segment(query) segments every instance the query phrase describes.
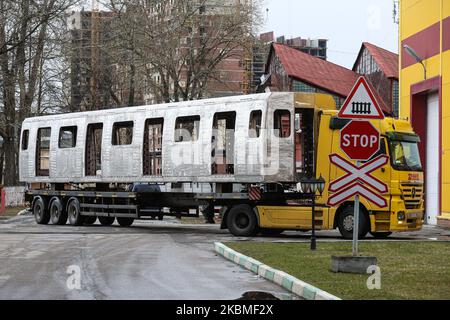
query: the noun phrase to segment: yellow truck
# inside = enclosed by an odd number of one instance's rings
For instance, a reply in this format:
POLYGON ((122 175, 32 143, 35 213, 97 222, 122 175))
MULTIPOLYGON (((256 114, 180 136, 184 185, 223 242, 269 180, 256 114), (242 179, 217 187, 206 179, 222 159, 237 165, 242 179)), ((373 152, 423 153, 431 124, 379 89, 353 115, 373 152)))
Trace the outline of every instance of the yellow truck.
MULTIPOLYGON (((364 238, 369 232, 376 238, 386 238, 394 232, 400 232, 421 230, 424 220, 424 175, 420 159, 418 145, 420 139, 414 132, 408 121, 390 118, 370 121, 379 131, 381 135, 381 143, 380 150, 374 157, 384 154, 390 157, 390 163, 371 174, 376 178, 387 184, 389 191, 382 196, 388 201, 388 207, 384 209, 380 208, 361 197, 360 199, 361 207, 359 237, 364 238)), ((349 121, 338 118, 336 109, 333 104, 326 96, 320 95, 313 97, 302 94, 296 94, 297 105, 296 114, 301 114, 300 118, 308 111, 313 110, 313 120, 315 136, 314 143, 314 164, 316 177, 322 176, 326 182, 325 192, 317 198, 317 206, 315 212, 315 227, 319 230, 329 230, 338 228, 344 238, 349 239, 353 237, 353 226, 354 198, 336 207, 327 207, 327 199, 332 194, 327 191, 329 183, 345 175, 345 171, 330 163, 329 154, 337 154, 346 157, 340 148, 340 131, 349 121)), ((259 226, 266 233, 276 233, 285 230, 298 230, 307 231, 312 228, 312 208, 308 206, 301 207, 294 201, 288 201, 286 205, 278 206, 256 206, 259 226)), ((295 133, 301 135, 303 131, 300 122, 296 121, 295 133)), ((296 148, 299 149, 298 143, 303 139, 296 137, 296 148)))

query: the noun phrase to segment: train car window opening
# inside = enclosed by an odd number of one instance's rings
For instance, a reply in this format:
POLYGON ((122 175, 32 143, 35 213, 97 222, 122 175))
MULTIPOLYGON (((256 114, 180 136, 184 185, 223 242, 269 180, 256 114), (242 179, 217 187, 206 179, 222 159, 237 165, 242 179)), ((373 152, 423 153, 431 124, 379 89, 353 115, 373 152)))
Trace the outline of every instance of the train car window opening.
POLYGON ((234 174, 235 133, 236 119, 236 112, 223 112, 214 114, 213 127, 213 132, 211 140, 212 144, 211 161, 212 165, 211 170, 212 174, 234 174))
POLYGON ((190 116, 186 117, 179 117, 176 119, 175 130, 175 142, 194 142, 198 140, 199 134, 200 120, 200 116, 190 116))
POLYGON ((22 141, 21 146, 23 151, 28 150, 29 140, 29 130, 24 130, 22 136, 22 141))
POLYGON ((62 149, 67 148, 72 148, 76 147, 77 131, 77 126, 72 126, 68 127, 61 127, 60 129, 59 136, 59 140, 58 147, 62 149))
POLYGON ((162 176, 162 148, 163 144, 162 141, 163 137, 164 119, 162 118, 158 118, 156 119, 147 119, 145 123, 144 141, 143 148, 143 171, 144 175, 149 176, 162 176))
POLYGON ((250 116, 249 125, 249 137, 252 138, 259 138, 260 134, 261 127, 262 121, 262 111, 260 110, 256 110, 251 112, 250 116))
POLYGON ((132 144, 133 136, 133 132, 134 122, 132 121, 128 121, 126 122, 117 122, 113 124, 113 128, 112 145, 116 146, 119 145, 130 145, 132 144))
POLYGON ((274 126, 275 134, 280 138, 289 138, 291 135, 291 114, 289 110, 276 110, 274 113, 274 126))
POLYGON ((39 128, 37 133, 36 150, 36 176, 49 176, 50 160, 50 146, 51 128, 39 128))
POLYGON ((102 157, 101 153, 102 147, 102 143, 103 123, 98 123, 96 124, 89 124, 87 128, 86 141, 86 146, 85 153, 86 151, 85 162, 85 172, 86 176, 97 176, 97 171, 101 170, 102 162, 102 157))

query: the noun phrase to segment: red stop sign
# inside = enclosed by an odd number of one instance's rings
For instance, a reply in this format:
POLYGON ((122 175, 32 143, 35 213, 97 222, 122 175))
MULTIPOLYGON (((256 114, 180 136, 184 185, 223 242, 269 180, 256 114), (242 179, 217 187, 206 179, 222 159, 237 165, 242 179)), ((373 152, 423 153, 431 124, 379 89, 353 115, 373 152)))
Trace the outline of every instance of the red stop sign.
POLYGON ((368 121, 352 121, 341 130, 340 145, 341 150, 352 160, 364 161, 369 160, 372 156, 378 152, 380 145, 380 135, 378 130, 368 121))

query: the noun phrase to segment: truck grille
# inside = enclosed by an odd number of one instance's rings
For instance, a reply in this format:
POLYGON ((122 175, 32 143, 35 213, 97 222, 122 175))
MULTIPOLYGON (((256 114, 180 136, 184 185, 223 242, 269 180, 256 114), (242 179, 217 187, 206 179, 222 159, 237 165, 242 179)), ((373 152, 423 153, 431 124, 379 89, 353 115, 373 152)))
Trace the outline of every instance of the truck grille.
POLYGON ((402 185, 402 195, 405 202, 406 209, 420 209, 422 204, 424 191, 424 187, 423 184, 419 183, 405 183, 403 184, 402 185))

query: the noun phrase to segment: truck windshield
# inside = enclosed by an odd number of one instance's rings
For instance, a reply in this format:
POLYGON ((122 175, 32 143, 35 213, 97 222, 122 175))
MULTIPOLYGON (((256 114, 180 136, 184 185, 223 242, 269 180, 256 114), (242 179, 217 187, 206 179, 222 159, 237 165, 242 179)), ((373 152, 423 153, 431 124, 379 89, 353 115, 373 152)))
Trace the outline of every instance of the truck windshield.
POLYGON ((421 171, 423 170, 420 158, 418 146, 417 142, 412 142, 392 140, 389 142, 390 148, 390 153, 392 166, 395 170, 402 171, 421 171))

